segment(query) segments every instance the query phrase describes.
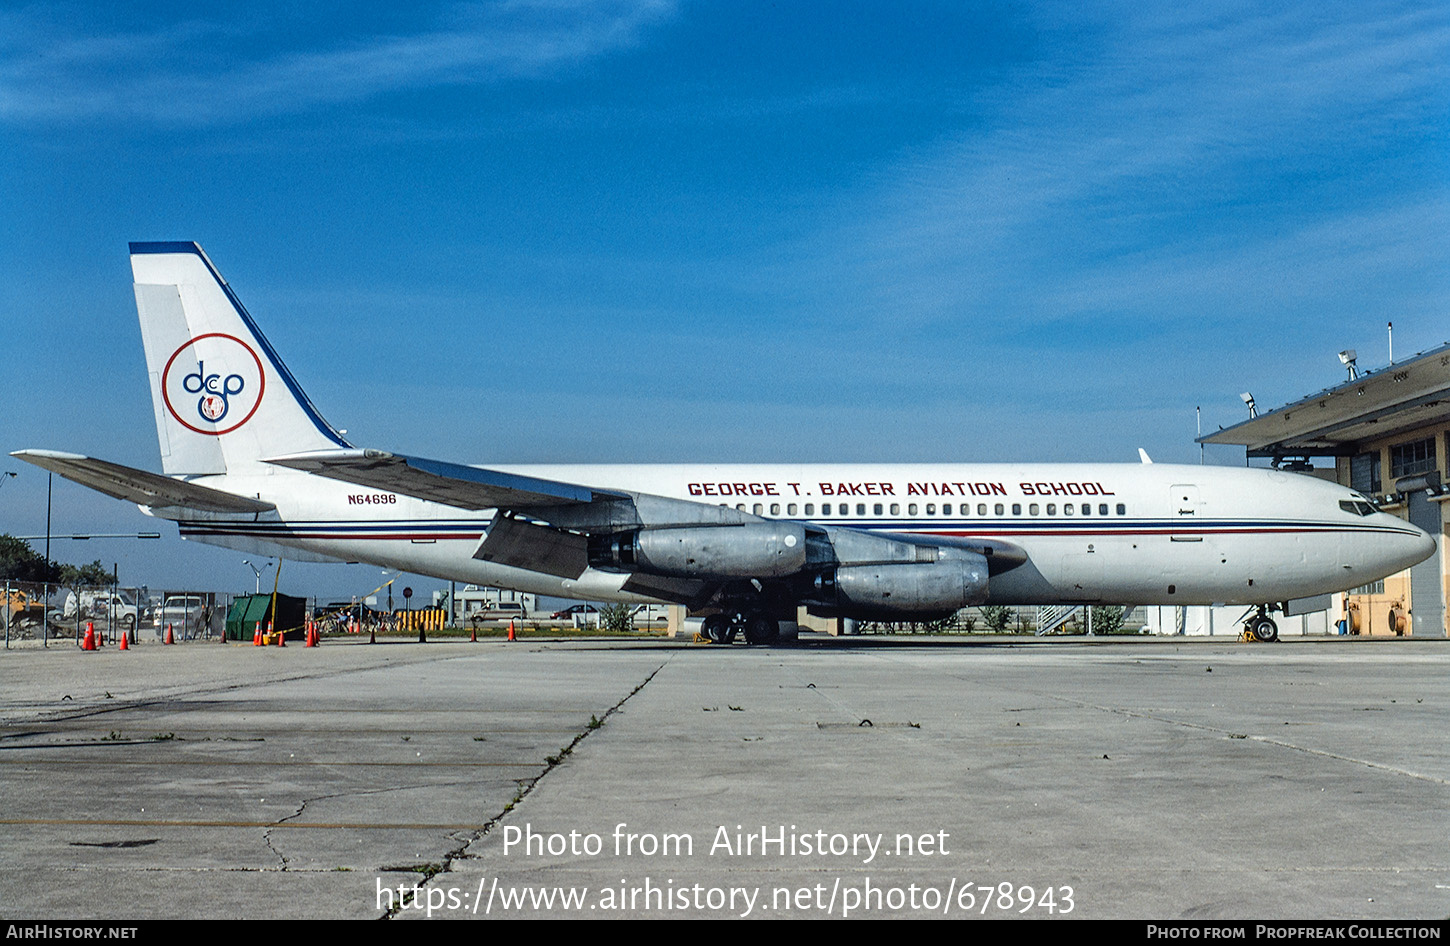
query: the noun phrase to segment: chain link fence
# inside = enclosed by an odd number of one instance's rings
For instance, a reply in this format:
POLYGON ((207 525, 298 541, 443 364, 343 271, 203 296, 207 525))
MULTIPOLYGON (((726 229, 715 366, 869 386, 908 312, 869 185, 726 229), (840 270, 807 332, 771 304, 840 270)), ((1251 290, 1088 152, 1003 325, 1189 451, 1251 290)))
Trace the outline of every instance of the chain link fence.
POLYGON ((66 585, 5 580, 2 584, 5 607, 0 615, 6 648, 17 642, 29 641, 81 643, 88 626, 105 641, 115 640, 124 632, 132 642, 164 639, 168 625, 176 642, 221 640, 226 613, 234 593, 203 590, 161 590, 117 585, 66 585))

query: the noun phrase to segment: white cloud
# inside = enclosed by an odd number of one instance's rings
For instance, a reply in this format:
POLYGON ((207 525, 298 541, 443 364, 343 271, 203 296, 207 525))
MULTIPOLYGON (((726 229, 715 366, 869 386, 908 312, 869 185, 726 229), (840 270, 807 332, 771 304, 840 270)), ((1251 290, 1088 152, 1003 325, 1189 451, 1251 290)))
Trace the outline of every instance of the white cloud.
POLYGON ((538 0, 517 0, 499 4, 464 4, 450 9, 447 22, 434 29, 401 35, 368 35, 348 43, 286 51, 265 50, 245 55, 246 27, 235 23, 191 22, 144 32, 80 35, 30 14, 9 14, 0 19, 4 56, 0 71, 0 119, 15 122, 88 120, 103 117, 178 123, 226 122, 268 114, 295 112, 328 103, 356 101, 391 90, 486 83, 500 79, 537 76, 636 45, 648 29, 673 14, 673 0, 613 0, 597 3, 538 0))
MULTIPOLYGON (((802 259, 832 271, 857 301, 850 308, 884 319, 895 313, 1000 322, 1132 312, 1147 318, 1163 303, 1230 297, 1267 282, 1275 268, 1297 262, 1332 286, 1353 266, 1373 275, 1428 268, 1445 271, 1442 234, 1446 199, 1443 175, 1415 171, 1414 162, 1434 153, 1450 90, 1450 19, 1440 7, 1314 4, 1282 8, 1226 3, 1200 8, 1137 4, 1091 8, 1085 19, 1041 23, 1043 55, 1034 66, 979 94, 991 106, 985 123, 880 172, 875 188, 841 211, 837 238, 799 248, 802 259), (1414 228, 1398 234, 1386 220, 1414 228)), ((1052 7, 1053 17, 1078 16, 1075 8, 1052 7)))

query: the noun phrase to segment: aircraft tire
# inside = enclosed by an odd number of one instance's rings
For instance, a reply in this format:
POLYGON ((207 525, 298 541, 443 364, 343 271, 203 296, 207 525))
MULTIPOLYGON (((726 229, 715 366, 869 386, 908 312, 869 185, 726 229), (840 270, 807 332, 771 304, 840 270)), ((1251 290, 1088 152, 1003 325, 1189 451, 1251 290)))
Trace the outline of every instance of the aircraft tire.
POLYGON ((705 618, 702 627, 702 634, 714 644, 728 644, 732 642, 734 637, 733 629, 730 624, 728 618, 722 614, 714 614, 705 618))
POLYGON ((749 644, 766 645, 775 643, 779 635, 778 628, 775 622, 762 615, 756 615, 749 618, 745 625, 745 639, 749 644))
POLYGON ((1273 642, 1278 640, 1278 632, 1276 623, 1268 617, 1257 618, 1252 624, 1251 630, 1255 639, 1261 642, 1273 642))

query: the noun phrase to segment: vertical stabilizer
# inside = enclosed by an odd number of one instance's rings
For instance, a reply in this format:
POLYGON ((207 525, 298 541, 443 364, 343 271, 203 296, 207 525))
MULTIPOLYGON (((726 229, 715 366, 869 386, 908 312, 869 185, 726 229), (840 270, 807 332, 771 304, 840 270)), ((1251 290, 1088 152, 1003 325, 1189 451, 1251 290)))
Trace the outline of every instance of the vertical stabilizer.
POLYGON ((132 243, 130 247, 138 314, 140 319, 164 471, 168 474, 199 475, 241 471, 264 457, 350 446, 320 415, 198 244, 184 243, 132 243))

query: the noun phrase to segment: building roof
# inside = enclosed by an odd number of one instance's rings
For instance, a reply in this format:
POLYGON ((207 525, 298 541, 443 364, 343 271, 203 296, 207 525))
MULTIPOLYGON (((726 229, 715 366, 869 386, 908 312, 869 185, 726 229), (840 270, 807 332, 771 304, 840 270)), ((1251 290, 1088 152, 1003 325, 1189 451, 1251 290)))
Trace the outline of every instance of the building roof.
POLYGON ((1450 343, 1381 369, 1363 372, 1357 378, 1198 439, 1200 443, 1246 446, 1250 457, 1339 456, 1361 453, 1363 444, 1450 418, 1450 343))

